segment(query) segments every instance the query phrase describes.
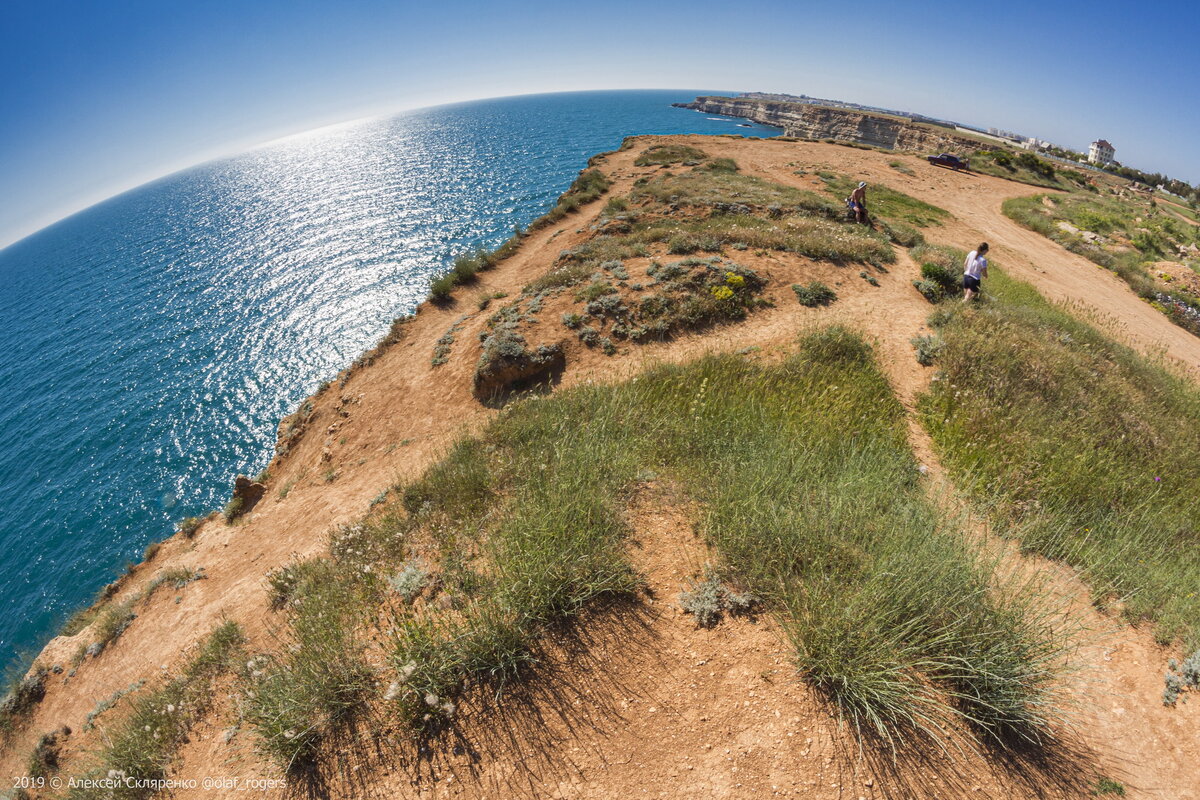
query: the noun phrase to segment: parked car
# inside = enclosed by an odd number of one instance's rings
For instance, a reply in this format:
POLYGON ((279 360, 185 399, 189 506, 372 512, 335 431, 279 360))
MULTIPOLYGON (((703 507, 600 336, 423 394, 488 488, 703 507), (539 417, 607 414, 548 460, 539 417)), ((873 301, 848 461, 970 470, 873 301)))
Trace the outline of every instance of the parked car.
POLYGON ((952 154, 942 153, 942 154, 928 157, 929 163, 933 165, 944 166, 952 169, 969 171, 969 160, 960 158, 952 154))

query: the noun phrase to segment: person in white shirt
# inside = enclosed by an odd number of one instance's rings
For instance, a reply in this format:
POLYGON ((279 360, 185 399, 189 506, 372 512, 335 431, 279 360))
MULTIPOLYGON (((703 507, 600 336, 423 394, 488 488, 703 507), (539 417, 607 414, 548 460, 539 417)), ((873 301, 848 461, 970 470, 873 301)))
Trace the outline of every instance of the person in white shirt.
POLYGON ((981 291, 980 286, 981 280, 987 277, 988 262, 985 256, 989 249, 987 242, 980 244, 978 248, 967 255, 964 265, 963 287, 964 291, 964 302, 968 302, 981 291))

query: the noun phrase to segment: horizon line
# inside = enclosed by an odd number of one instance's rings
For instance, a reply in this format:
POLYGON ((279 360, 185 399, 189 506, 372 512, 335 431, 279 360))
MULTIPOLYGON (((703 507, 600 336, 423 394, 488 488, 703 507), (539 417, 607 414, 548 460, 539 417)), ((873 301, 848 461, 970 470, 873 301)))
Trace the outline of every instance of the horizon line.
MULTIPOLYGON (((0 243, 0 255, 9 249, 63 222, 111 200, 157 182, 212 163, 232 158, 294 138, 311 135, 325 130, 455 105, 487 101, 560 94, 647 91, 695 91, 668 87, 610 87, 597 88, 563 89, 445 100, 423 105, 403 106, 331 122, 323 122, 314 126, 248 142, 239 142, 212 154, 202 155, 181 165, 174 165, 150 176, 138 178, 114 190, 105 190, 103 196, 85 201, 56 217, 26 232, 17 234, 11 241, 0 243)), ((857 101, 831 98, 812 98, 852 103, 857 101)), ((791 94, 787 92, 765 92, 754 90, 761 94, 791 94)), ((956 120, 944 119, 957 124, 968 124, 956 120)), ((885 108, 860 104, 870 108, 885 108)), ((922 113, 909 110, 904 113, 922 113)))
POLYGON ((0 253, 69 219, 116 198, 157 182, 212 163, 232 158, 294 138, 309 135, 330 129, 460 104, 546 95, 596 92, 665 91, 684 91, 670 87, 619 87, 600 89, 569 89, 550 91, 541 91, 446 100, 424 105, 404 106, 332 122, 324 122, 311 127, 271 136, 266 139, 256 139, 251 143, 239 143, 213 154, 200 156, 181 165, 174 165, 149 177, 141 177, 114 190, 106 190, 100 198, 87 200, 51 220, 17 236, 10 241, 0 244, 0 253))

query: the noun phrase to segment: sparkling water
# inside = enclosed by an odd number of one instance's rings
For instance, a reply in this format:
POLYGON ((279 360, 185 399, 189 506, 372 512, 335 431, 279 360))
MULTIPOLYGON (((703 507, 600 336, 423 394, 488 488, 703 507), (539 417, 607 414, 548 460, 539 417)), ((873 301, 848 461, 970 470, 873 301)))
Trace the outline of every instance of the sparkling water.
POLYGON ((702 91, 618 91, 529 96, 447 106, 325 129, 181 172, 108 200, 0 251, 0 567, 6 592, 0 626, 0 662, 34 646, 154 541, 171 534, 175 520, 222 506, 236 473, 255 474, 269 462, 278 421, 305 397, 383 335, 394 317, 411 311, 427 292, 429 280, 465 250, 495 246, 548 209, 593 153, 617 148, 625 135, 644 133, 735 133, 770 137, 779 131, 670 107, 702 91))

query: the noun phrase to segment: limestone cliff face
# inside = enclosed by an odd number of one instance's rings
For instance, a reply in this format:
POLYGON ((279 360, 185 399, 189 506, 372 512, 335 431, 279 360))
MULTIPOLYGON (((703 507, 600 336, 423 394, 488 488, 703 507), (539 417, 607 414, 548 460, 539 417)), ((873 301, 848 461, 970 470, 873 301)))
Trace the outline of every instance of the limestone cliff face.
POLYGON ((857 111, 809 104, 713 96, 703 96, 690 103, 679 103, 678 107, 691 108, 707 113, 744 118, 763 124, 782 127, 786 136, 810 140, 830 139, 859 143, 887 149, 923 152, 948 152, 967 155, 986 146, 980 142, 905 119, 857 111))

